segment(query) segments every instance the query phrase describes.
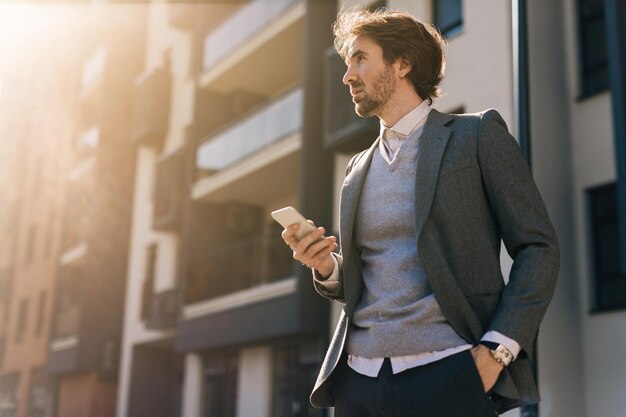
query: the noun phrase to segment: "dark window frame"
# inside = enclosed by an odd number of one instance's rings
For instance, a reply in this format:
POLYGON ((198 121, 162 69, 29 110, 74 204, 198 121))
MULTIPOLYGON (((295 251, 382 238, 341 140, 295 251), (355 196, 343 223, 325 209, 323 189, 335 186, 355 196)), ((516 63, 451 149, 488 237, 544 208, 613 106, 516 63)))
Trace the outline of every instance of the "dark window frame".
POLYGON ((46 317, 45 311, 46 312, 48 300, 47 293, 46 291, 41 291, 39 295, 39 300, 35 336, 38 337, 42 336, 46 317))
POLYGON ((588 188, 586 191, 589 225, 591 265, 590 264, 592 303, 590 313, 595 314, 622 310, 626 310, 626 275, 619 273, 619 244, 617 198, 617 191, 616 182, 588 188), (615 288, 619 289, 621 285, 624 290, 623 296, 610 299, 610 295, 615 296, 615 288), (602 204, 601 199, 605 199, 605 205, 602 204))
POLYGON ((16 323, 15 338, 16 343, 21 343, 24 339, 27 333, 28 321, 29 299, 24 299, 20 301, 17 319, 16 323))
MULTIPOLYGON (((433 0, 432 4, 433 16, 433 20, 434 24, 446 38, 450 38, 460 34, 463 30, 464 23, 463 14, 463 0, 458 0, 458 17, 455 16, 454 19, 450 19, 446 16, 442 15, 441 4, 443 0, 433 0), (444 18, 446 19, 446 23, 442 24, 444 18)), ((456 8, 456 4, 452 6, 456 8)))
POLYGON ((202 406, 201 417, 235 417, 237 413, 237 407, 239 358, 238 351, 235 350, 209 352, 202 357, 203 379, 202 406), (215 397, 218 401, 211 401, 215 397))
POLYGON ((324 415, 323 410, 313 408, 309 402, 309 395, 314 385, 318 372, 323 360, 324 344, 318 340, 299 340, 295 341, 286 341, 273 347, 272 386, 272 416, 279 417, 320 417, 324 415))
POLYGON ((577 0, 578 42, 579 75, 580 77, 579 83, 580 93, 579 99, 585 99, 605 92, 610 89, 610 85, 608 71, 608 55, 604 5, 600 0, 601 7, 593 8, 591 4, 595 0, 577 0), (600 44, 590 45, 588 41, 594 24, 602 28, 600 33, 597 34, 600 44), (592 51, 596 52, 604 47, 605 57, 590 63, 590 56, 592 51), (592 85, 592 77, 597 76, 601 76, 604 71, 604 77, 598 85, 592 85))

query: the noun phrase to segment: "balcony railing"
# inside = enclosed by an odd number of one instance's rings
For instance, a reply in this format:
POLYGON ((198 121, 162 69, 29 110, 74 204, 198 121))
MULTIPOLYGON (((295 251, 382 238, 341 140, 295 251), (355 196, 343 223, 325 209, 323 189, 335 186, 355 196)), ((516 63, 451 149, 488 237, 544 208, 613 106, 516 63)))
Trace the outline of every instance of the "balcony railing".
POLYGON ((243 121, 217 135, 199 147, 196 156, 196 166, 201 170, 212 172, 218 171, 254 153, 288 135, 301 129, 302 123, 303 89, 299 88, 292 91, 280 99, 270 104, 262 110, 243 121))
POLYGON ((213 253, 208 253, 205 259, 190 264, 185 289, 185 303, 189 304, 252 288, 264 284, 279 281, 292 275, 293 260, 290 252, 285 246, 279 234, 275 233, 240 241, 213 253))
POLYGON ((149 304, 147 314, 145 320, 145 324, 147 328, 157 330, 164 330, 173 328, 175 326, 178 313, 178 291, 175 289, 171 289, 155 293, 153 291, 149 297, 149 304))
POLYGON ((77 305, 72 305, 64 308, 59 311, 56 317, 56 321, 54 337, 56 339, 77 335, 79 331, 80 315, 80 307, 77 305))
POLYGON ((206 36, 204 43, 204 47, 203 68, 210 68, 268 24, 273 19, 298 0, 254 0, 249 4, 243 7, 220 26, 206 36))

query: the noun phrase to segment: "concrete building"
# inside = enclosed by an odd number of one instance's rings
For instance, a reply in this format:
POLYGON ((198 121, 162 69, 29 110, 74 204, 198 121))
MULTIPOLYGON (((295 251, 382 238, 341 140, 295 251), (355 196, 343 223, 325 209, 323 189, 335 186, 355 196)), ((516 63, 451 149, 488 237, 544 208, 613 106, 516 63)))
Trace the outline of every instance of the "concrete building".
POLYGON ((60 218, 61 240, 57 260, 55 296, 53 303, 53 320, 47 353, 47 372, 57 379, 56 415, 60 417, 87 416, 112 416, 115 412, 123 313, 133 189, 132 181, 135 159, 133 146, 128 140, 130 125, 130 94, 132 81, 140 69, 138 57, 143 49, 145 22, 142 7, 101 5, 95 4, 79 8, 70 26, 76 30, 70 46, 76 47, 75 72, 66 75, 74 87, 75 94, 72 108, 74 119, 72 132, 64 138, 71 144, 66 170, 59 175, 63 185, 63 202, 60 218))
MULTIPOLYGON (((287 205, 302 206, 301 178, 313 175, 313 165, 305 170, 298 164, 304 147, 320 148, 319 138, 303 143, 319 126, 306 133, 306 107, 317 106, 316 114, 321 115, 321 93, 307 85, 313 78, 321 86, 321 53, 329 44, 330 34, 323 33, 324 44, 316 47, 318 70, 305 77, 306 42, 316 42, 320 11, 329 25, 336 8, 293 0, 259 1, 211 6, 150 4, 148 16, 148 32, 143 72, 135 81, 137 114, 132 137, 138 147, 131 251, 126 298, 124 343, 117 415, 254 416, 322 415, 308 406, 308 396, 322 356, 328 325, 328 305, 314 295, 308 281, 297 280, 301 268, 296 268, 279 235, 280 229, 268 215, 273 209, 287 205)), ((330 204, 325 204, 326 218, 330 219, 330 204)), ((324 192, 330 195, 329 181, 324 192)))

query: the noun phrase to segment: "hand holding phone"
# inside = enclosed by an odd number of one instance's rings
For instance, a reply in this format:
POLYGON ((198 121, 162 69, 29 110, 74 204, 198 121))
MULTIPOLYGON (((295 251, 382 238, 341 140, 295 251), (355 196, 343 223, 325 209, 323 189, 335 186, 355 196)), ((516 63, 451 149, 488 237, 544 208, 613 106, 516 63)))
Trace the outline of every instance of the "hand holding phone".
POLYGON ((282 234, 283 238, 293 251, 293 258, 308 267, 317 270, 321 276, 325 278, 331 275, 334 269, 335 265, 331 252, 337 248, 336 238, 333 236, 323 237, 324 228, 317 228, 306 220, 307 219, 294 208, 289 206, 282 209, 274 211, 271 214, 274 219, 285 228, 282 234), (293 232, 289 227, 296 224, 299 225, 297 231, 293 232), (310 238, 306 237, 313 232, 317 233, 310 238))
POLYGON ((295 235, 298 240, 300 240, 316 229, 313 225, 308 222, 304 216, 291 206, 286 207, 272 212, 271 215, 278 223, 282 225, 285 229, 294 224, 298 224, 299 228, 295 235))

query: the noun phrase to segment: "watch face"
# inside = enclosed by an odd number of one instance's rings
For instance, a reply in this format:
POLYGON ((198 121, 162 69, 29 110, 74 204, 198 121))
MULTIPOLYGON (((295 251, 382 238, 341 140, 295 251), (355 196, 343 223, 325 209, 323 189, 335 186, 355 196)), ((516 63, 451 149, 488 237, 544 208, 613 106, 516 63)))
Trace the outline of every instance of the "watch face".
POLYGON ((508 366, 512 360, 513 356, 511 352, 505 347, 503 345, 499 345, 496 349, 492 351, 494 358, 500 363, 505 366, 508 366))

